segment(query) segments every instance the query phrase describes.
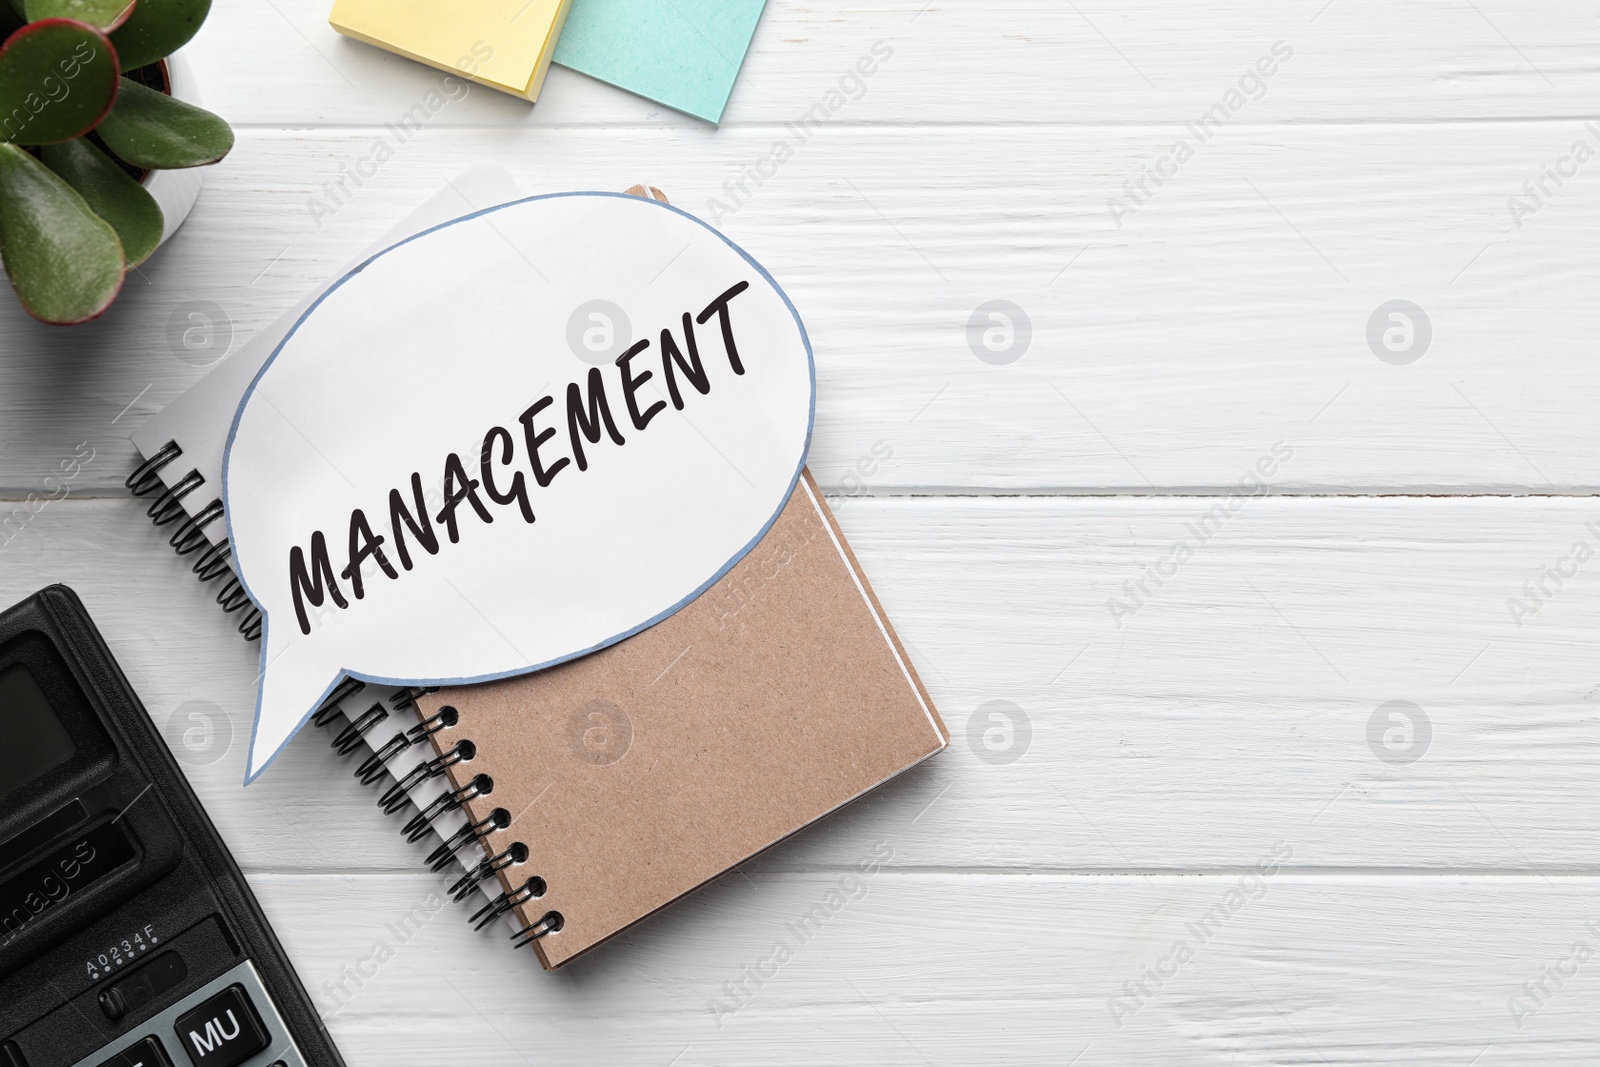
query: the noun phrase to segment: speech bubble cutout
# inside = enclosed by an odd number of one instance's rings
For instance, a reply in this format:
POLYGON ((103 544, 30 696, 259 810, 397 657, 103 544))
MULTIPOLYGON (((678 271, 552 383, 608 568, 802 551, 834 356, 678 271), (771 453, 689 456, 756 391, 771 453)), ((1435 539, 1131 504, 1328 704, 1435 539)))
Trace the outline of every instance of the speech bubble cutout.
POLYGON ((260 371, 235 416, 225 457, 223 489, 231 543, 244 588, 263 614, 260 688, 245 782, 257 777, 343 677, 403 685, 441 685, 491 680, 538 670, 608 646, 667 617, 702 593, 760 540, 794 489, 810 442, 815 386, 809 341, 790 300, 754 259, 693 216, 655 201, 606 192, 537 196, 466 216, 394 245, 341 278, 306 312, 260 371), (572 318, 618 308, 626 324, 596 320, 594 342, 616 343, 607 328, 635 334, 608 364, 568 340, 572 318))

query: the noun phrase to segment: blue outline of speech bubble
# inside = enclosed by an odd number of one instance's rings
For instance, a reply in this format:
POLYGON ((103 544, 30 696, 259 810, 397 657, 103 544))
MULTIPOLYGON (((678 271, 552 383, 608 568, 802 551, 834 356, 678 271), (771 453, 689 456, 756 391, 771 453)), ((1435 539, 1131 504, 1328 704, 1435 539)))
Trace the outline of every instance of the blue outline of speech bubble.
POLYGON ((689 595, 653 617, 588 648, 538 664, 480 676, 436 678, 395 678, 375 676, 341 668, 276 750, 251 773, 257 732, 261 721, 271 616, 251 589, 233 530, 231 509, 223 509, 230 544, 235 546, 236 571, 242 587, 262 616, 261 667, 257 677, 258 693, 246 763, 245 785, 249 785, 268 768, 342 679, 348 677, 371 683, 394 685, 458 685, 493 681, 537 672, 609 647, 664 620, 701 596, 759 543, 784 509, 805 467, 813 435, 816 404, 816 375, 813 351, 804 323, 786 292, 758 261, 719 231, 697 217, 673 205, 628 194, 604 191, 576 191, 532 196, 479 210, 418 232, 370 256, 330 285, 300 316, 253 377, 231 421, 223 458, 222 493, 225 504, 230 499, 229 472, 234 441, 243 413, 263 377, 298 330, 328 297, 380 258, 401 247, 437 231, 505 209, 536 201, 567 198, 607 197, 648 205, 680 215, 709 232, 743 258, 777 293, 795 321, 806 353, 810 393, 804 448, 781 503, 756 534, 709 578, 689 595))

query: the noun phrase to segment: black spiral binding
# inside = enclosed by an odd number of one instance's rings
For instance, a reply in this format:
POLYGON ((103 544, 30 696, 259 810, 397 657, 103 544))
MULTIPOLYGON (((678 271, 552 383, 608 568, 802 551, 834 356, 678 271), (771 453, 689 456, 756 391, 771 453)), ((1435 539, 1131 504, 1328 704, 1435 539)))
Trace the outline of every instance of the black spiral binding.
MULTIPOLYGON (((228 560, 232 552, 227 538, 211 543, 203 531, 223 515, 223 502, 217 497, 187 517, 183 501, 204 483, 204 478, 196 469, 191 469, 159 494, 146 511, 148 516, 157 527, 167 526, 181 518, 185 519, 168 542, 178 555, 185 556, 204 549, 193 569, 201 583, 207 583, 231 571, 228 560)), ((135 497, 146 497, 164 485, 159 473, 183 453, 176 441, 169 441, 135 469, 124 484, 135 497)), ((251 603, 239 580, 235 576, 226 584, 216 601, 230 614, 246 608, 237 629, 249 641, 259 640, 262 628, 262 615, 251 603)))
POLYGON ((181 455, 181 450, 175 441, 169 441, 137 468, 125 482, 126 487, 136 496, 143 497, 160 485, 159 472, 173 459, 181 455))
POLYGON ((454 860, 458 852, 471 841, 482 841, 491 832, 505 828, 510 825, 511 815, 507 809, 498 807, 477 823, 471 823, 459 830, 430 853, 426 861, 431 872, 439 873, 454 860))
POLYGON ((445 812, 456 810, 469 800, 492 793, 494 784, 492 777, 486 774, 479 774, 461 788, 436 798, 423 808, 404 825, 402 832, 410 843, 418 842, 429 833, 435 820, 445 812))
POLYGON ((375 702, 365 713, 350 722, 335 738, 332 745, 339 755, 346 756, 359 747, 363 736, 369 729, 387 719, 390 711, 380 702, 375 702))
POLYGON ((229 540, 225 538, 220 541, 212 543, 200 556, 192 570, 201 582, 208 582, 231 569, 227 561, 231 555, 231 545, 229 540))
POLYGON ((222 515, 223 508, 220 500, 214 499, 199 512, 187 519, 179 528, 169 542, 179 556, 190 554, 209 543, 203 531, 206 526, 222 515))
POLYGON ((387 774, 387 763, 405 749, 443 728, 455 726, 458 720, 458 713, 456 708, 446 705, 437 714, 408 730, 398 732, 382 745, 377 747, 357 768, 356 775, 363 785, 371 785, 387 774))
POLYGON ((512 936, 513 948, 521 948, 531 944, 543 936, 560 931, 564 922, 563 917, 559 911, 550 911, 536 923, 524 927, 512 936))
POLYGON ((184 514, 182 502, 192 491, 204 482, 204 478, 196 470, 191 470, 157 497, 147 510, 147 514, 157 527, 168 525, 184 514))
POLYGON ((461 877, 450 889, 450 894, 453 900, 459 903, 471 895, 478 882, 484 880, 505 867, 526 862, 529 852, 527 846, 518 840, 500 853, 484 859, 474 868, 461 877))
POLYGON ((410 792, 424 782, 443 775, 447 768, 458 763, 469 762, 476 757, 476 745, 471 741, 464 738, 447 751, 415 767, 392 785, 380 796, 379 803, 385 814, 395 814, 411 802, 410 792))
POLYGON ((341 715, 340 702, 365 690, 365 683, 356 679, 346 678, 337 686, 314 716, 313 723, 316 727, 325 727, 341 715))
MULTIPOLYGON (((460 721, 458 710, 446 704, 430 717, 376 747, 355 771, 364 786, 389 776, 387 765, 399 752, 460 721)), ((443 775, 448 767, 475 759, 477 746, 469 739, 459 739, 451 748, 414 768, 394 782, 380 796, 379 805, 390 815, 415 802, 409 793, 424 781, 443 775)), ((495 785, 491 776, 479 773, 464 785, 419 807, 401 831, 412 844, 423 839, 433 830, 435 821, 446 812, 462 808, 468 801, 492 794, 495 785)), ((481 848, 490 834, 509 827, 513 818, 507 809, 497 806, 478 822, 469 821, 431 851, 425 860, 431 872, 440 873, 457 860, 460 851, 477 842, 481 848)), ((528 860, 530 853, 527 844, 516 840, 498 853, 486 856, 449 887, 451 898, 459 903, 469 898, 480 883, 528 860)), ((475 930, 481 931, 512 909, 543 896, 548 888, 543 878, 531 875, 514 888, 497 894, 470 916, 475 930)), ((342 755, 353 753, 366 733, 390 716, 380 700, 346 722, 331 744, 342 755)), ((334 691, 312 719, 315 726, 329 726, 343 714, 339 704, 363 691, 365 684, 349 678, 334 691)), ((510 935, 514 947, 521 948, 563 927, 563 916, 553 910, 510 935)), ((389 700, 396 710, 412 705, 428 689, 413 687, 399 690, 389 700)))
POLYGON ((543 878, 534 876, 525 880, 523 884, 514 890, 502 892, 472 915, 470 920, 474 925, 474 929, 480 931, 492 924, 500 915, 528 901, 542 897, 547 890, 547 886, 543 878))

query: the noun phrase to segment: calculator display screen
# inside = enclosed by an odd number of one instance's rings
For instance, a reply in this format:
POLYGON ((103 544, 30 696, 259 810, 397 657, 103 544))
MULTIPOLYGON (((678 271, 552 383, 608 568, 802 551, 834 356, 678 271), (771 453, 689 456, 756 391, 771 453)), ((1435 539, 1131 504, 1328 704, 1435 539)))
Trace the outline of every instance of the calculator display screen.
POLYGON ((76 751, 76 745, 33 676, 23 664, 15 664, 0 671, 0 799, 8 795, 71 758, 76 751))

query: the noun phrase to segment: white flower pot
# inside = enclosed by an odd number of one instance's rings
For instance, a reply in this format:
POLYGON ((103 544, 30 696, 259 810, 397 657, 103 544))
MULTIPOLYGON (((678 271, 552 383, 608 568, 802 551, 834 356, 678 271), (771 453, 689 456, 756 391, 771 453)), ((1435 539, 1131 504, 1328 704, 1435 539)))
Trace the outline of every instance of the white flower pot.
MULTIPOLYGON (((169 240, 190 214, 197 200, 207 168, 197 167, 177 170, 156 170, 148 173, 143 184, 162 210, 164 222, 161 244, 169 240)), ((180 51, 162 61, 172 97, 199 106, 199 94, 193 72, 180 51)))

